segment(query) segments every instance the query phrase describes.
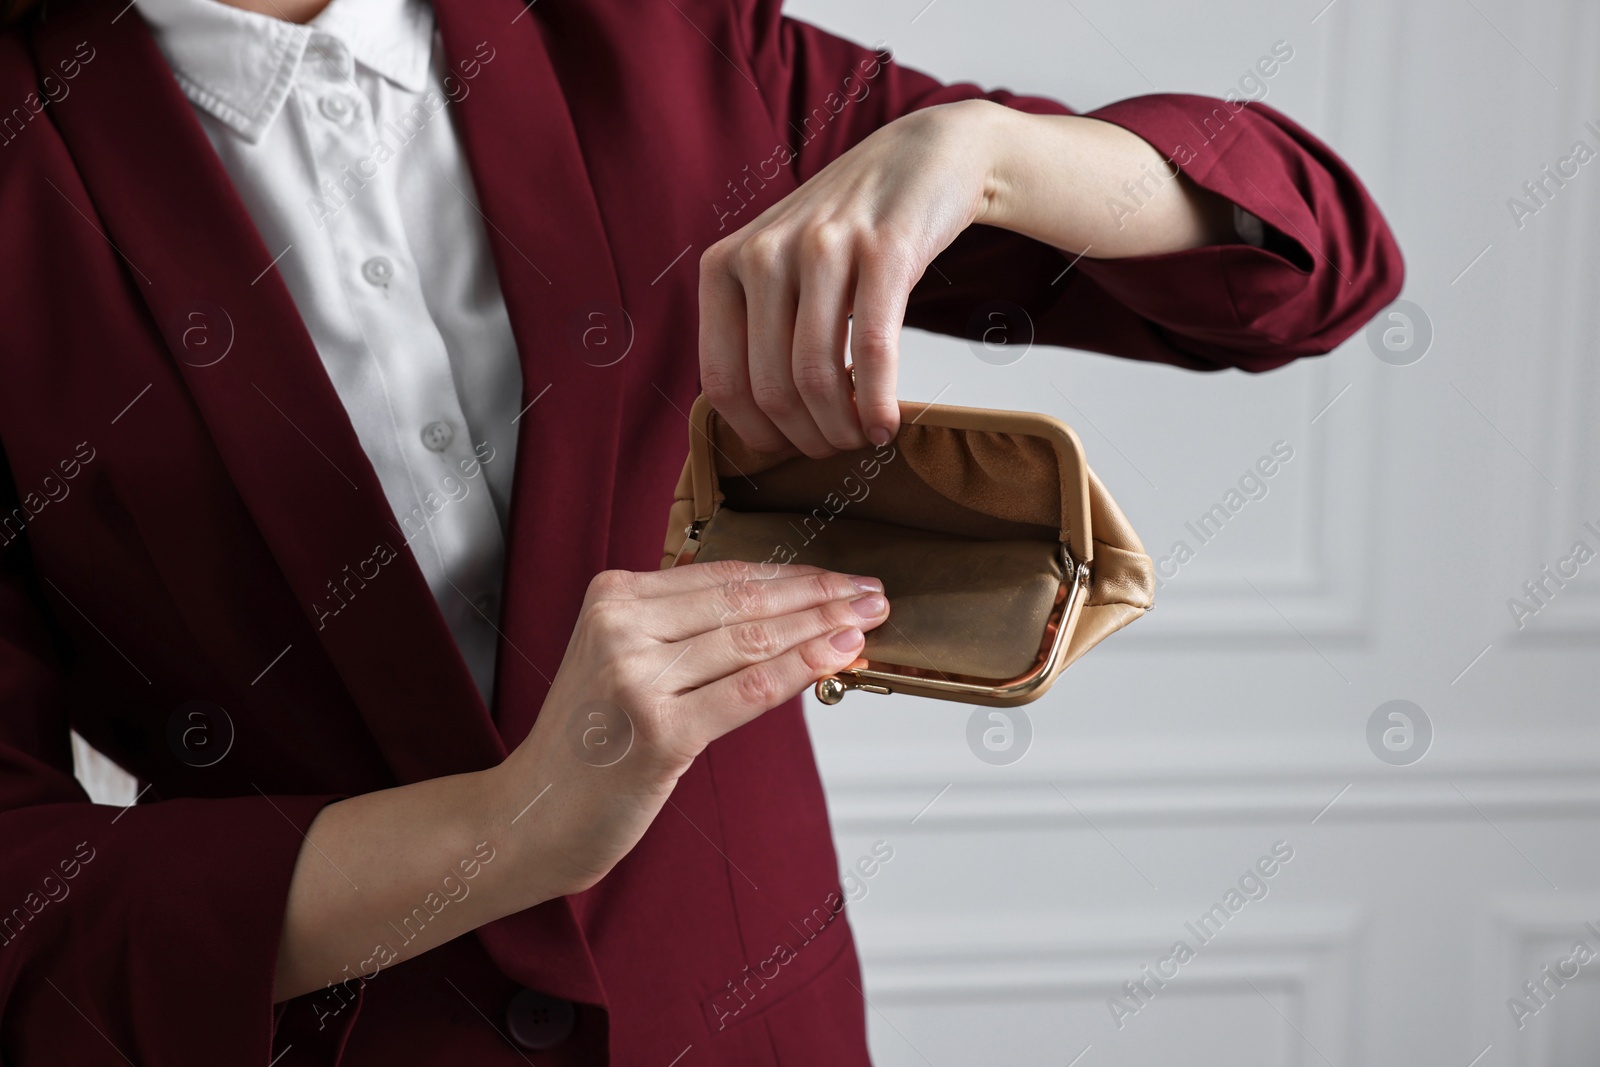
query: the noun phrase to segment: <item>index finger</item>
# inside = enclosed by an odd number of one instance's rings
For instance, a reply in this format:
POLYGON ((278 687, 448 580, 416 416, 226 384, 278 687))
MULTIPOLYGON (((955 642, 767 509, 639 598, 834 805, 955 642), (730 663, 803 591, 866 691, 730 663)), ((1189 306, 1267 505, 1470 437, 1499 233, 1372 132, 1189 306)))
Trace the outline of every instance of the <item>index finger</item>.
POLYGON ((824 568, 806 564, 755 563, 733 560, 718 560, 672 567, 665 570, 642 572, 622 572, 629 575, 619 592, 631 599, 652 599, 723 586, 739 582, 765 580, 824 573, 824 568))
POLYGON ((749 367, 748 330, 749 310, 742 282, 726 264, 726 254, 715 246, 702 257, 699 287, 700 326, 699 339, 701 387, 718 412, 746 444, 759 451, 783 451, 788 440, 754 401, 749 367))

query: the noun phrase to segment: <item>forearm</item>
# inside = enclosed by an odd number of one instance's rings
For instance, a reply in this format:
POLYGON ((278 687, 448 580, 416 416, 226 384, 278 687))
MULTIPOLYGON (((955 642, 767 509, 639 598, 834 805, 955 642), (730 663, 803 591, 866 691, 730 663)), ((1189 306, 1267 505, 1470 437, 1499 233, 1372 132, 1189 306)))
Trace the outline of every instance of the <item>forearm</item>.
POLYGON ((1113 124, 1082 116, 1036 115, 981 101, 971 112, 979 143, 992 161, 979 222, 1018 232, 1071 253, 1106 259, 1170 252, 1236 240, 1230 202, 1195 185, 1143 138, 1113 124))
POLYGON ((358 796, 329 805, 312 823, 296 864, 283 923, 273 997, 279 1001, 380 970, 435 947, 481 925, 559 894, 528 873, 525 859, 531 840, 527 825, 513 827, 510 797, 502 798, 498 769, 436 779, 358 796))

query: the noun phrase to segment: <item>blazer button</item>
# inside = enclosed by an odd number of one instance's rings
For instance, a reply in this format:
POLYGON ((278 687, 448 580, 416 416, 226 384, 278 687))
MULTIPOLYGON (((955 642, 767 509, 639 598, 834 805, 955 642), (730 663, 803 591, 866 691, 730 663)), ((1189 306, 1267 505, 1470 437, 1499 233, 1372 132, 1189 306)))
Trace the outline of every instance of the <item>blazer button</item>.
POLYGON ((523 988, 513 996, 506 1010, 506 1022, 509 1033, 513 1040, 524 1049, 531 1051, 549 1050, 558 1046, 568 1038, 575 1026, 575 1007, 570 1001, 546 995, 531 989, 523 988))

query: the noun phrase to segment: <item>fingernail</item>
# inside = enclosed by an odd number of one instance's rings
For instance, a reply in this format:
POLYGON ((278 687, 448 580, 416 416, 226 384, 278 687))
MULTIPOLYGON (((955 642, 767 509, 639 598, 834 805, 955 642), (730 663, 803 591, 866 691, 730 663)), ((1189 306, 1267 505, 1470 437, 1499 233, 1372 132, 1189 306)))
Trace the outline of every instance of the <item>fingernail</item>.
POLYGON ((860 631, 853 628, 848 628, 837 632, 830 637, 830 644, 840 652, 851 652, 860 646, 863 639, 860 631))
POLYGON ((883 585, 879 580, 865 576, 851 576, 850 581, 857 591, 865 593, 876 593, 883 592, 883 585))
POLYGON ((874 445, 881 446, 886 444, 891 440, 892 435, 886 427, 879 426, 869 429, 867 433, 868 438, 874 445))
POLYGON ((883 596, 874 594, 859 598, 851 602, 851 606, 857 615, 866 618, 875 618, 883 613, 886 607, 886 602, 883 596))

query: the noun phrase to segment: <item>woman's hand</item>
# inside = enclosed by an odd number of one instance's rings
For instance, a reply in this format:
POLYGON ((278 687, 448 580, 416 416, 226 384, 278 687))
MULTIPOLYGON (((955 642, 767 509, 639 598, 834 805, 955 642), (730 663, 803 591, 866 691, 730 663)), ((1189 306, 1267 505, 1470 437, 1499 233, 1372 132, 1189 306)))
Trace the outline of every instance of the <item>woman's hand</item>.
POLYGON ((776 453, 792 446, 813 457, 887 442, 899 428, 895 389, 899 332, 910 291, 934 256, 985 211, 991 154, 972 141, 988 129, 979 112, 960 104, 929 108, 891 122, 836 159, 796 191, 702 254, 700 282, 701 386, 718 411, 751 447, 776 453), (854 397, 843 359, 847 333, 855 374, 854 397))
MULTIPOLYGON (((498 766, 354 796, 326 806, 309 827, 289 890, 274 982, 276 1001, 368 976, 496 919, 593 885, 637 843, 694 757, 714 740, 858 658, 866 631, 886 620, 888 607, 878 582, 804 567, 722 562, 645 573, 607 572, 594 578, 559 672, 529 736, 498 766), (408 922, 425 900, 430 917, 419 931, 408 922), (396 916, 409 917, 404 934, 393 925, 396 916)), ((325 995, 317 1011, 335 1015, 347 1003, 348 991, 325 995)))
POLYGON ((881 127, 785 198, 701 255, 700 346, 702 388, 719 412, 751 447, 775 453, 795 448, 814 458, 888 441, 898 429, 896 390, 899 334, 911 290, 935 257, 967 226, 980 222, 1034 237, 1068 253, 1106 258, 1173 251, 1232 239, 1232 204, 1195 186, 1140 137, 1110 123, 1079 116, 1027 114, 984 100, 967 100, 914 111, 881 127), (847 334, 855 387, 844 362, 847 334))
POLYGON ((653 572, 608 571, 594 578, 558 674, 530 734, 497 770, 500 807, 511 826, 512 851, 539 899, 578 892, 596 883, 638 842, 693 759, 713 740, 791 698, 818 680, 858 659, 866 631, 883 622, 889 610, 878 581, 808 567, 716 562, 653 572))

